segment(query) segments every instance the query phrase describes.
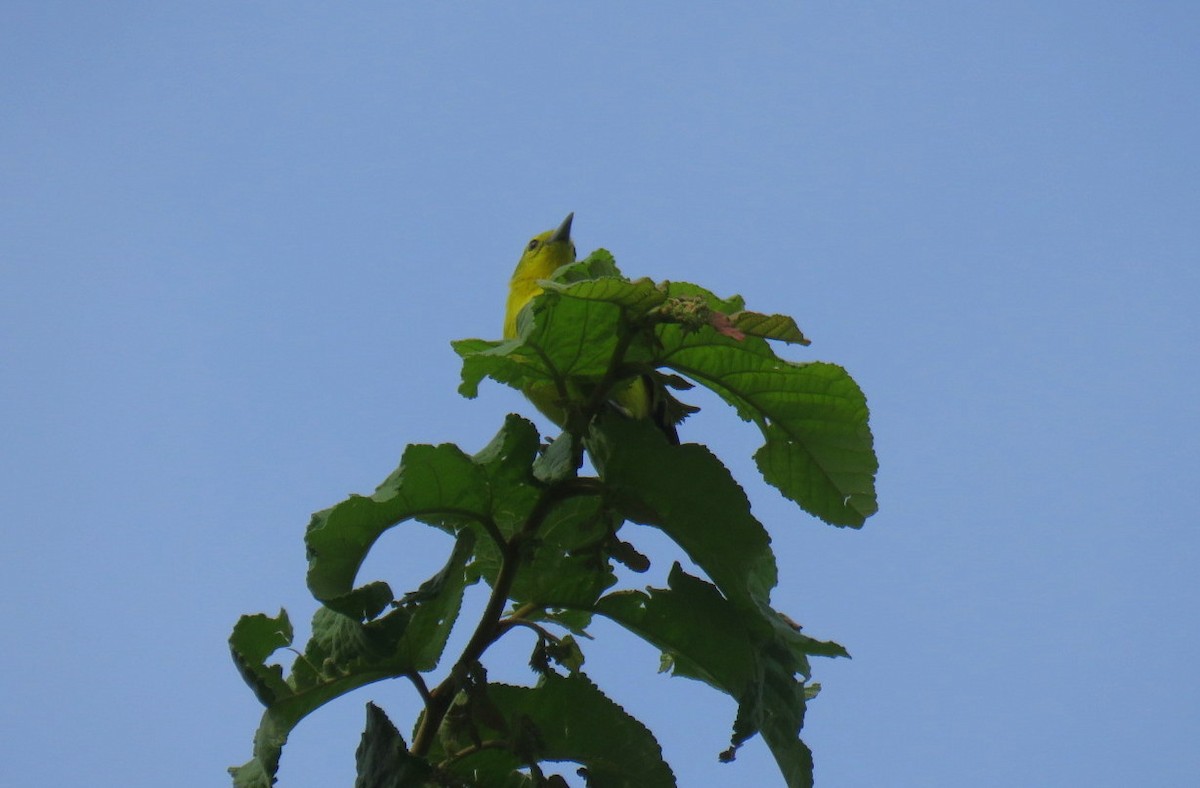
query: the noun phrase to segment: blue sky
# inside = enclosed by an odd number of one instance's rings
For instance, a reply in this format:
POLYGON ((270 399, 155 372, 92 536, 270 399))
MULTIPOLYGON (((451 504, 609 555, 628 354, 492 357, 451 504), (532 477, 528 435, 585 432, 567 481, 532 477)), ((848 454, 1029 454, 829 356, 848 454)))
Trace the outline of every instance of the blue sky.
MULTIPOLYGON (((773 536, 782 571, 774 601, 816 636, 843 642, 855 659, 815 663, 823 688, 805 727, 821 786, 1192 786, 1200 777, 1197 482, 1200 201, 1200 9, 1194 3, 1008 3, 494 4, 488 7, 379 3, 12 3, 0 28, 0 408, 4 646, 1 652, 6 779, 14 785, 222 785, 226 766, 247 760, 260 708, 231 666, 225 640, 238 614, 287 607, 303 631, 314 606, 304 587, 303 531, 310 513, 380 482, 408 443, 451 441, 477 451, 512 410, 534 415, 516 394, 489 384, 474 402, 459 398, 452 338, 498 336, 505 284, 524 241, 573 210, 579 251, 608 247, 628 275, 695 281, 721 294, 743 293, 751 308, 794 315, 814 343, 787 356, 844 364, 868 393, 880 462, 880 513, 860 532, 829 528, 800 513, 755 476, 755 431, 707 398, 683 438, 709 443, 732 467, 773 536)), ((655 730, 683 786, 776 785, 779 779, 761 741, 720 766, 734 706, 704 685, 657 675, 657 653, 602 625, 586 666, 603 688, 655 730)), ((281 786, 350 785, 365 700, 376 699, 404 729, 417 708, 407 683, 371 686, 304 721, 284 753, 281 786)), ((412 588, 448 547, 434 532, 390 533, 362 575, 412 588)), ((497 652, 496 678, 528 681, 523 642, 497 652)), ((676 553, 649 531, 638 536, 656 562, 647 582, 660 583, 676 553)))

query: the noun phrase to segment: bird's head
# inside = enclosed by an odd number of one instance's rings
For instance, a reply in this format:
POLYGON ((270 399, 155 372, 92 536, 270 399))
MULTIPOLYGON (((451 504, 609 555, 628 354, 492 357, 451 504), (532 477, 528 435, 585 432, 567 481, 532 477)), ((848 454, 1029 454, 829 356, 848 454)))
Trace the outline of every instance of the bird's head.
POLYGON ((556 229, 546 231, 535 236, 527 243, 514 274, 514 278, 546 279, 558 268, 575 260, 575 247, 570 235, 574 213, 570 213, 556 229))

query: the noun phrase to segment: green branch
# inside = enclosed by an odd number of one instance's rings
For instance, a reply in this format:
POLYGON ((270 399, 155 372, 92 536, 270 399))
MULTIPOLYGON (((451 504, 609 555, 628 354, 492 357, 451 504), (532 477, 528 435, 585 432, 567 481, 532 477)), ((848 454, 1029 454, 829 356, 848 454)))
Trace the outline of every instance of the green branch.
POLYGON ((551 485, 545 488, 526 520, 522 529, 503 545, 500 570, 493 584, 492 591, 473 633, 446 678, 429 693, 424 715, 413 741, 412 754, 425 757, 455 695, 461 687, 461 676, 478 661, 486 650, 506 630, 501 625, 502 614, 521 565, 522 546, 537 533, 547 517, 559 503, 575 496, 595 494, 598 488, 595 480, 571 478, 551 485))

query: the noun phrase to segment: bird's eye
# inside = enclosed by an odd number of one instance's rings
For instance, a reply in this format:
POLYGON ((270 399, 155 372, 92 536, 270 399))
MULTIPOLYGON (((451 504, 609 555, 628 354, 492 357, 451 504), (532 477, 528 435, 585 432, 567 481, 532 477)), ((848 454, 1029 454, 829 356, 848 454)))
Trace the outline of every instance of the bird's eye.
POLYGON ((535 238, 530 241, 527 247, 527 249, 531 251, 536 249, 539 245, 539 241, 535 238))

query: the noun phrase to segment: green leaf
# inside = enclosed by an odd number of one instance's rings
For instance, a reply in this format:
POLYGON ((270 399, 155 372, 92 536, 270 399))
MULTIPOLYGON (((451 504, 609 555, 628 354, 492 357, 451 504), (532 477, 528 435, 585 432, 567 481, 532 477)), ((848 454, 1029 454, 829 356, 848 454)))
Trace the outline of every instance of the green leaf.
POLYGON ((585 661, 585 657, 577 642, 572 636, 568 634, 558 639, 539 637, 532 651, 529 661, 529 665, 532 670, 540 674, 554 673, 550 663, 552 662, 565 668, 572 673, 578 672, 582 667, 585 661))
POLYGON ((281 666, 267 666, 264 661, 274 652, 291 644, 294 636, 293 627, 285 610, 281 609, 278 617, 272 618, 264 614, 244 615, 238 621, 229 640, 231 653, 236 666, 261 703, 267 705, 290 691, 284 680, 281 666))
POLYGON ((865 400, 857 386, 839 366, 813 363, 792 379, 804 385, 806 393, 791 403, 781 403, 773 409, 777 416, 764 432, 767 442, 753 455, 765 480, 811 513, 834 525, 860 527, 878 508, 875 490, 875 476, 878 466, 872 447, 873 440, 868 427, 865 400))
MULTIPOLYGON (((499 343, 475 339, 457 341, 451 344, 463 359, 461 394, 470 398, 477 395, 479 383, 485 376, 523 391, 553 407, 564 398, 582 403, 610 366, 618 347, 618 328, 663 302, 666 294, 647 278, 632 283, 618 276, 583 278, 599 270, 606 270, 611 258, 601 257, 559 268, 552 280, 542 282, 546 290, 534 298, 518 317, 518 338, 499 343)), ((631 341, 622 356, 628 364, 642 364, 651 358, 652 335, 646 329, 638 341, 631 341)))
POLYGON ((700 299, 708 309, 731 315, 744 310, 745 302, 742 296, 736 295, 723 299, 701 286, 688 282, 673 281, 664 283, 663 286, 669 298, 676 299, 700 299))
POLYGON ((362 606, 361 600, 348 596, 367 552, 383 532, 405 520, 416 519, 451 532, 465 526, 481 527, 488 523, 509 531, 521 523, 538 492, 530 469, 540 440, 532 423, 512 415, 491 443, 473 459, 452 444, 408 446, 398 469, 385 480, 370 497, 356 495, 313 516, 305 537, 309 556, 308 585, 316 598, 353 616, 362 606))
POLYGON ((373 703, 367 702, 367 721, 360 744, 356 752, 357 776, 354 788, 423 788, 433 772, 427 761, 410 754, 402 736, 380 708, 373 703))
POLYGON ((445 567, 391 612, 366 623, 323 606, 313 616, 312 635, 302 655, 297 657, 286 680, 282 678, 282 666, 264 664, 273 651, 292 644, 292 630, 284 614, 273 620, 262 616, 242 618, 231 640, 235 662, 266 708, 255 739, 253 761, 231 770, 238 786, 270 785, 278 768, 281 750, 294 727, 308 714, 335 698, 373 682, 436 667, 461 604, 465 580, 465 565, 471 554, 474 535, 464 529, 445 567))
POLYGON ((422 672, 433 670, 439 662, 459 612, 467 579, 465 568, 474 552, 476 538, 473 532, 464 529, 459 535, 455 547, 444 568, 415 592, 406 596, 402 603, 404 609, 411 614, 403 639, 397 643, 396 655, 399 662, 422 672))
POLYGON ((551 276, 551 281, 560 283, 564 283, 608 277, 623 278, 610 252, 602 248, 594 251, 584 259, 559 267, 551 276))
POLYGON ((730 749, 722 755, 722 760, 733 760, 737 747, 760 731, 790 786, 810 786, 812 778, 811 754, 799 738, 809 691, 797 674, 808 676, 807 645, 813 643, 824 652, 837 644, 823 644, 804 637, 766 605, 752 611, 732 604, 713 585, 685 573, 676 563, 670 574, 667 589, 615 592, 602 598, 595 609, 664 651, 664 666, 671 668, 674 674, 701 680, 737 699, 739 706, 730 749))
POLYGON ((503 370, 508 363, 503 359, 508 347, 516 347, 517 341, 493 341, 478 339, 464 339, 451 341, 451 346, 461 358, 473 359, 469 365, 465 360, 462 371, 462 381, 458 390, 465 398, 472 399, 478 395, 478 384, 486 377, 491 376, 499 380, 503 370))
POLYGON ((582 459, 582 448, 573 434, 564 431, 550 443, 534 463, 533 470, 535 477, 540 481, 547 484, 576 476, 582 459))
POLYGON ((486 518, 488 501, 486 479, 481 469, 455 445, 445 444, 438 446, 414 445, 406 448, 399 469, 385 480, 370 497, 356 495, 314 515, 305 536, 309 559, 308 586, 316 598, 329 604, 350 593, 358 570, 372 545, 386 530, 403 521, 424 515, 433 516, 440 512, 469 512, 479 518, 486 518))
POLYGON ((227 770, 232 775, 234 788, 270 788, 275 784, 274 775, 277 768, 277 762, 279 750, 284 742, 280 742, 279 746, 275 748, 276 764, 268 770, 268 766, 257 757, 239 767, 232 767, 227 770))
POLYGON ((832 524, 859 526, 877 509, 874 481, 877 466, 864 395, 842 367, 819 362, 799 363, 779 359, 762 338, 749 336, 741 342, 708 329, 687 333, 678 325, 663 325, 658 331, 664 350, 660 363, 709 388, 735 407, 740 416, 759 425, 767 442, 754 456, 765 479, 807 511, 832 524))
MULTIPOLYGON (((487 446, 473 457, 473 462, 482 467, 487 482, 488 504, 487 515, 503 536, 510 536, 522 528, 543 488, 532 472, 541 447, 539 432, 532 423, 511 413, 506 419, 505 426, 487 446)), ((468 517, 467 522, 480 518, 468 517)))
POLYGON ((461 340, 452 342, 453 349, 463 358, 462 381, 457 391, 465 397, 472 398, 478 396, 478 384, 487 377, 519 390, 535 385, 554 386, 554 379, 550 368, 534 349, 525 347, 521 339, 513 339, 501 342, 490 342, 482 340, 461 340))
MULTIPOLYGON (((788 788, 810 788, 813 784, 813 764, 811 752, 799 736, 803 725, 806 708, 806 693, 803 683, 795 680, 793 670, 784 660, 768 659, 763 662, 764 672, 763 680, 752 688, 751 692, 739 699, 739 707, 730 749, 720 755, 723 762, 732 761, 737 748, 757 732, 761 732, 779 767, 788 788)), ((780 657, 777 649, 772 656, 780 657)))
POLYGON ((624 307, 632 317, 643 315, 666 300, 667 294, 650 280, 645 278, 633 281, 615 278, 601 278, 562 284, 554 282, 545 282, 544 287, 555 290, 567 297, 588 301, 602 301, 624 307))
POLYGON ((753 608, 767 601, 778 576, 768 534, 751 514, 748 498, 724 466, 706 447, 697 444, 671 445, 651 423, 609 415, 598 419, 588 444, 615 506, 630 520, 660 528, 699 565, 728 598, 744 607, 753 608))
MULTIPOLYGON (((670 788, 676 785, 674 776, 662 757, 661 749, 649 730, 606 696, 581 672, 562 677, 552 674, 542 676, 535 688, 488 683, 486 693, 490 703, 502 716, 504 730, 475 719, 482 739, 507 738, 525 757, 519 758, 510 752, 483 750, 454 761, 446 766, 448 770, 465 778, 479 779, 479 771, 492 775, 508 773, 531 761, 546 762, 568 761, 580 764, 587 770, 587 784, 593 788, 670 788)), ((447 756, 440 741, 429 756, 434 763, 447 756)), ((481 786, 500 784, 494 776, 480 781, 481 786)))
POLYGON ((579 645, 571 635, 565 635, 556 643, 551 644, 548 650, 552 659, 573 673, 579 672, 585 661, 585 657, 579 645))
POLYGON ((592 615, 590 609, 564 609, 552 608, 547 610, 536 610, 526 616, 527 620, 538 622, 546 622, 556 624, 579 637, 587 639, 593 639, 586 629, 591 625, 592 615))
POLYGON ((453 348, 463 357, 461 393, 468 397, 476 396, 479 382, 486 376, 517 389, 539 386, 568 389, 575 379, 599 379, 607 369, 616 345, 615 326, 620 317, 620 307, 610 303, 565 298, 557 291, 546 291, 536 297, 522 312, 518 322, 519 337, 502 343, 489 343, 478 340, 468 340, 452 343, 453 348))
POLYGON ((605 595, 596 606, 596 612, 611 619, 663 651, 673 674, 700 680, 735 698, 741 697, 760 675, 757 648, 764 640, 760 632, 756 639, 747 627, 747 613, 724 598, 715 586, 685 573, 676 563, 669 576, 668 589, 626 590, 605 595))
MULTIPOLYGON (((547 516, 535 539, 527 546, 522 558, 522 570, 517 574, 508 597, 518 603, 531 603, 541 607, 588 608, 616 579, 603 548, 610 522, 597 497, 578 497, 560 501, 547 516)), ((493 585, 501 565, 501 556, 497 547, 489 542, 480 544, 471 571, 493 585)))
POLYGON ((771 626, 776 642, 791 652, 793 658, 799 666, 798 670, 803 674, 806 679, 812 677, 807 665, 807 657, 811 656, 851 658, 844 646, 832 641, 820 641, 802 634, 799 626, 788 617, 772 610, 768 620, 771 626))
POLYGON ((535 355, 545 366, 545 379, 566 378, 599 378, 607 371, 617 343, 617 335, 614 329, 622 316, 619 304, 610 302, 570 298, 559 292, 547 291, 535 298, 526 314, 530 319, 529 330, 520 334, 527 352, 535 355))
MULTIPOLYGON (((230 769, 236 786, 271 785, 278 768, 281 751, 291 731, 302 718, 330 700, 372 682, 393 677, 402 671, 380 659, 376 642, 383 627, 377 627, 374 638, 357 621, 322 607, 313 618, 314 634, 303 656, 297 658, 287 683, 287 690, 275 696, 265 711, 254 740, 254 758, 243 766, 230 769)), ((397 620, 386 617, 378 621, 393 625, 397 620)), ((277 666, 270 666, 270 670, 282 670, 277 666)))
POLYGON ((360 621, 370 620, 376 617, 392 603, 395 597, 388 583, 381 581, 376 581, 365 585, 333 601, 336 609, 348 616, 360 621))

